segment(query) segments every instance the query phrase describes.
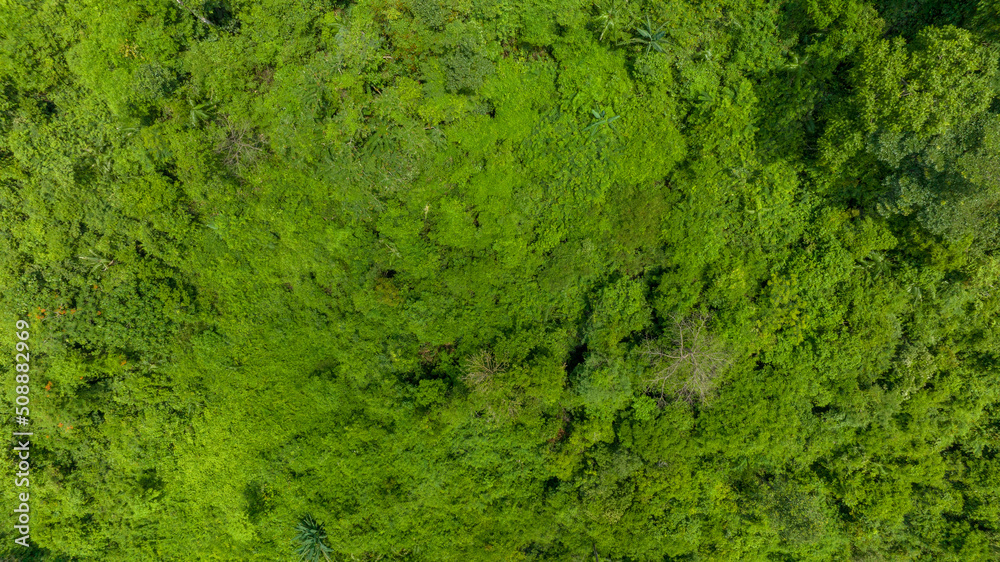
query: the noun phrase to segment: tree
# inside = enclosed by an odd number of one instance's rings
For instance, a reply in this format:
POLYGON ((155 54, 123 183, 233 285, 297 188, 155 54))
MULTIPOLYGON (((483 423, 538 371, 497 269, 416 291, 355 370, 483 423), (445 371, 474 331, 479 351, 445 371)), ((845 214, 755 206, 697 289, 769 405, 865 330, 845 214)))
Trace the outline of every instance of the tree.
POLYGON ((718 339, 705 329, 709 316, 701 312, 687 318, 682 318, 676 315, 672 317, 672 338, 669 346, 647 341, 643 353, 650 358, 653 374, 647 378, 647 391, 657 390, 662 398, 670 392, 690 403, 707 401, 716 388, 719 377, 731 363, 728 352, 718 339))
MULTIPOLYGON (((943 28, 927 27, 908 45, 902 38, 876 39, 861 47, 858 61, 849 78, 853 93, 840 104, 832 104, 828 110, 832 118, 821 141, 821 162, 836 169, 860 150, 885 165, 896 167, 906 157, 939 143, 988 108, 995 94, 993 83, 997 74, 997 53, 977 42, 968 30, 948 26, 943 28)), ((865 167, 863 160, 855 160, 855 165, 865 167)))

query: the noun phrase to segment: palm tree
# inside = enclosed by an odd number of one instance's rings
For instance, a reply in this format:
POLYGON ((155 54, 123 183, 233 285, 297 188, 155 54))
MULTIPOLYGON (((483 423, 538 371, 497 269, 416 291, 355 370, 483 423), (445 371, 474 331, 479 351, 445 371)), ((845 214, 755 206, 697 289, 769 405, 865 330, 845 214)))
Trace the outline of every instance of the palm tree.
POLYGON ((600 14, 597 18, 597 22, 602 26, 602 30, 599 41, 603 41, 606 34, 614 34, 618 23, 623 17, 623 10, 619 3, 615 2, 614 4, 608 5, 598 5, 600 14))
POLYGON ((93 249, 91 249, 88 256, 78 256, 79 259, 86 262, 92 263, 91 273, 95 271, 98 268, 103 266, 103 271, 106 271, 110 267, 115 264, 115 259, 108 260, 96 254, 93 249))
POLYGON ((329 554, 333 551, 325 543, 327 536, 323 525, 319 523, 310 515, 305 515, 296 527, 298 533, 295 538, 299 545, 297 552, 303 561, 308 562, 319 562, 322 555, 322 560, 330 560, 329 554))
POLYGON ((620 115, 607 116, 605 110, 598 111, 595 109, 590 111, 594 119, 584 130, 590 133, 591 138, 595 135, 600 128, 606 125, 613 130, 614 130, 613 122, 620 118, 620 115))
POLYGON ((660 44, 660 41, 664 39, 666 32, 664 28, 665 24, 660 25, 657 29, 653 29, 649 15, 647 14, 644 23, 639 26, 636 30, 638 35, 630 41, 632 43, 646 45, 646 55, 652 50, 662 53, 666 52, 660 44))

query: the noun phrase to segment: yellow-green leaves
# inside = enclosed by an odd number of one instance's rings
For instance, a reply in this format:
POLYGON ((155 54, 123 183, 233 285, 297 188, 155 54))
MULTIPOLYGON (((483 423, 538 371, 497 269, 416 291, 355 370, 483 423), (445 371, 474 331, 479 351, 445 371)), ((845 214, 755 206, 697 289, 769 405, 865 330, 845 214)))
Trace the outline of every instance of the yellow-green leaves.
POLYGON ((908 46, 902 38, 880 39, 866 45, 861 49, 860 64, 853 71, 854 97, 857 108, 857 125, 869 132, 884 130, 901 132, 924 140, 947 132, 950 128, 960 126, 987 108, 996 94, 992 89, 997 65, 997 55, 976 42, 968 31, 953 27, 927 27, 908 46))

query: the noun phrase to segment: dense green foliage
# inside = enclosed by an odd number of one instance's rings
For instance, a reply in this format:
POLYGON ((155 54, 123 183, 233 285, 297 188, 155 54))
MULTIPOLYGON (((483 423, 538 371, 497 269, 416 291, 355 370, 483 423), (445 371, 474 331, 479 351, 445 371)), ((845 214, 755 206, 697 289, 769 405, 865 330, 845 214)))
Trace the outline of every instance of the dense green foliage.
MULTIPOLYGON (((968 561, 1000 558, 1000 2, 904 0, 308 0, 138 0, 134 2, 0 0, 0 334, 13 361, 15 320, 31 322, 32 551, 15 546, 6 523, 0 553, 24 559, 118 561, 262 560, 573 560, 968 561)), ((12 374, 2 388, 11 414, 15 397, 12 374)), ((3 481, 12 483, 16 457, 8 454, 3 481)), ((19 490, 4 484, 5 507, 19 490)))

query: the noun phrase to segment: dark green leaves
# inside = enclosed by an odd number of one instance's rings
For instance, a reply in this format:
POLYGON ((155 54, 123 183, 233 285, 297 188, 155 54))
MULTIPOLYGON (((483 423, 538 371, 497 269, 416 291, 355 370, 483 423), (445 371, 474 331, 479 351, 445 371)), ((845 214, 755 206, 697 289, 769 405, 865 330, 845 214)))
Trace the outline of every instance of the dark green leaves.
POLYGON ((312 516, 307 514, 303 517, 295 528, 296 532, 295 540, 298 544, 296 552, 304 562, 319 562, 323 560, 330 560, 330 555, 332 551, 326 543, 327 536, 323 525, 317 522, 312 516))
POLYGON ((648 55, 652 50, 661 53, 667 53, 662 45, 666 34, 665 23, 654 28, 649 15, 647 14, 644 21, 635 29, 636 36, 629 43, 645 46, 645 51, 648 55))

